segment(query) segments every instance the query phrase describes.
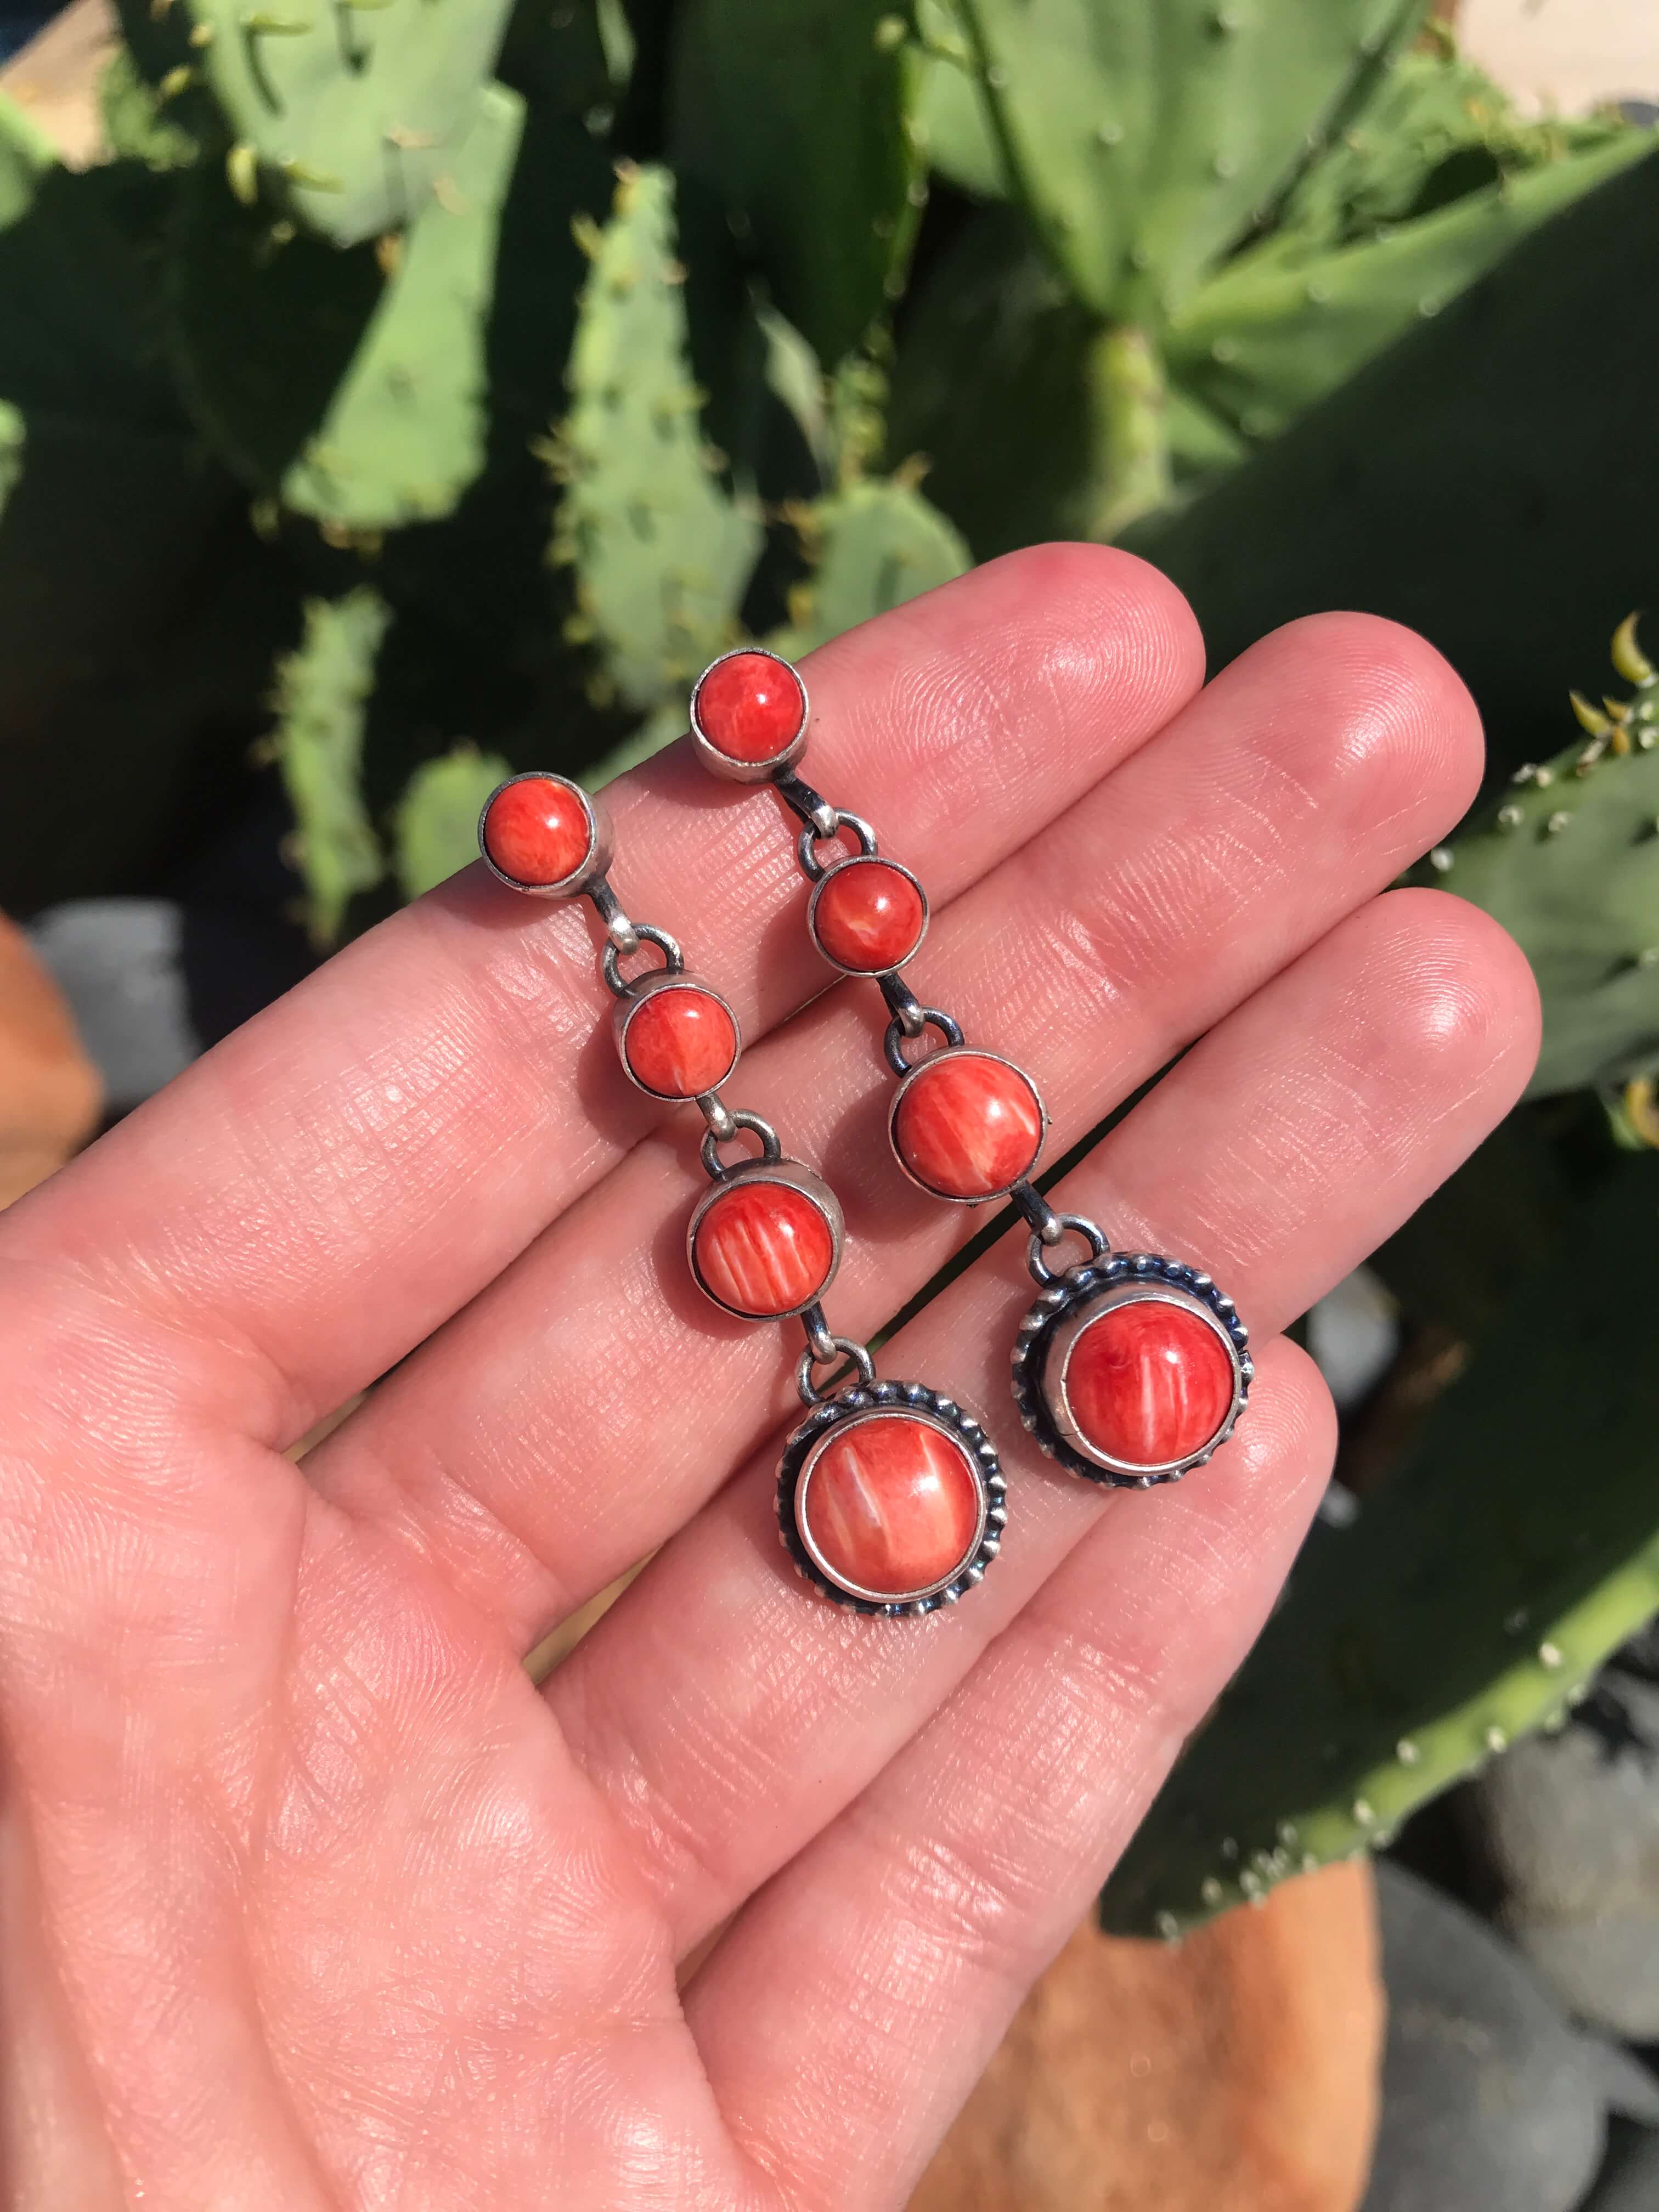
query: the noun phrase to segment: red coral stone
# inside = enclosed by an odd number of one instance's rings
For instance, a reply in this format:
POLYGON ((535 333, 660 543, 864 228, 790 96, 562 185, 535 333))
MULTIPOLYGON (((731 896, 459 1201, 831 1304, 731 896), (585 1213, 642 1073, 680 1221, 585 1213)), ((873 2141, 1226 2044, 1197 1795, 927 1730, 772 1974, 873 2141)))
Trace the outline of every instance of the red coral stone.
POLYGON ((724 1004, 711 993, 689 985, 661 988, 643 1000, 627 1023, 623 1048, 629 1073, 646 1090, 662 1098, 682 1100, 696 1097, 714 1089, 730 1074, 737 1055, 738 1040, 733 1019, 724 1004))
POLYGON ((804 690, 793 670, 784 662, 759 653, 737 653, 714 664, 699 682, 695 702, 696 721, 708 744, 729 758, 749 764, 771 760, 786 750, 799 731, 805 708, 804 690))
POLYGON ((837 1580, 883 1597, 897 1598, 927 1590, 961 1569, 975 1545, 981 1493, 965 1449, 926 1422, 900 1414, 856 1420, 826 1444, 811 1468, 801 1507, 802 1535, 837 1580))
POLYGON ((505 875, 518 884, 543 887, 563 881, 583 864, 592 841, 592 820, 580 793, 551 777, 529 776, 506 784, 490 801, 483 826, 483 841, 489 860, 505 875))
POLYGON ((940 1196, 975 1200, 1004 1192, 1032 1169, 1042 1146, 1042 1109, 1033 1085, 1021 1072, 990 1054, 952 1051, 923 1065, 902 1093, 894 1118, 894 1139, 902 1161, 921 1183, 940 1196))
POLYGON ((1235 1385, 1234 1363, 1223 1340, 1200 1316, 1160 1300, 1146 1299, 1113 1308, 1081 1332, 1065 1367, 1065 1389, 1073 1418, 1086 1441, 1111 1459, 1134 1467, 1156 1468, 1183 1459, 1203 1449, 1218 1433, 1231 1406, 1235 1385))
POLYGON ((784 1316, 811 1302, 821 1292, 831 1273, 836 1251, 830 1223, 809 1198, 786 1184, 756 1181, 738 1184, 710 1202, 697 1224, 694 1242, 695 1269, 703 1287, 720 1304, 735 1312, 757 1319, 784 1316))
POLYGON ((839 967, 860 974, 880 974, 897 967, 914 953, 921 939, 926 916, 921 894, 905 872, 879 859, 854 859, 836 867, 827 875, 817 894, 812 910, 812 931, 822 951, 839 967))

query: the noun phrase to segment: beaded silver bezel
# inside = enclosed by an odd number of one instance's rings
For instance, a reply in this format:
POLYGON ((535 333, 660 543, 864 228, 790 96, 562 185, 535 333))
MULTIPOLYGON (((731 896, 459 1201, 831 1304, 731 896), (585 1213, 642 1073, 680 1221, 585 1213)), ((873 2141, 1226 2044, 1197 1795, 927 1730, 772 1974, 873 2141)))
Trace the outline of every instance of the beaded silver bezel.
POLYGON ((825 1179, 801 1163, 784 1157, 770 1161, 763 1158, 746 1159, 725 1170, 698 1200, 687 1225, 686 1244, 688 1263, 694 1280, 710 1302, 726 1314, 750 1322, 787 1319, 803 1313, 821 1300, 835 1279, 842 1260, 844 1238, 844 1218, 841 1204, 825 1179), (823 1281, 800 1303, 776 1311, 758 1315, 728 1304, 710 1288, 698 1266, 696 1249, 697 1230, 712 1207, 734 1188, 757 1183, 781 1186, 805 1195, 823 1217, 830 1230, 832 1249, 830 1266, 823 1281))
POLYGON ((608 871, 614 857, 614 836, 608 809, 574 780, 546 770, 531 770, 505 779, 487 798, 478 817, 477 838, 480 856, 493 876, 506 886, 526 896, 550 899, 579 896, 608 871), (513 877, 498 866, 488 851, 484 828, 490 809, 502 793, 514 785, 526 782, 553 783, 575 795, 584 809, 589 827, 588 844, 583 860, 569 875, 550 884, 528 884, 513 877))
POLYGON ((1040 1090, 1027 1071, 1008 1057, 978 1046, 959 1043, 926 1055, 909 1067, 892 1097, 888 1119, 889 1144, 900 1170, 910 1182, 935 1200, 957 1205, 980 1206, 999 1200, 1036 1172, 1046 1144, 1050 1121, 1040 1090), (1008 1182, 990 1192, 964 1196, 940 1190, 917 1174, 904 1158, 898 1141, 897 1120, 902 1104, 915 1084, 948 1060, 969 1057, 996 1062, 1015 1073, 1027 1086, 1036 1103, 1040 1121, 1038 1140, 1032 1158, 1008 1182))
POLYGON ((1255 1369, 1248 1351, 1248 1333, 1232 1302, 1201 1272, 1161 1255, 1115 1254, 1078 1266, 1042 1290, 1021 1322, 1012 1355, 1012 1392, 1022 1424, 1047 1456, 1085 1480, 1114 1486, 1146 1490, 1178 1479, 1191 1468, 1206 1463, 1231 1436, 1247 1402, 1255 1369), (1198 1313, 1216 1332, 1232 1355, 1235 1391, 1226 1419, 1200 1450, 1153 1468, 1133 1466, 1082 1447, 1082 1440, 1048 1367, 1057 1348, 1062 1360, 1085 1329, 1105 1310, 1144 1299, 1159 1300, 1198 1313))
POLYGON ((702 764, 726 780, 744 784, 762 784, 787 772, 801 757, 806 746, 811 704, 804 678, 792 662, 761 645, 737 646, 711 662, 698 678, 690 702, 690 729, 702 764), (714 744, 702 726, 698 709, 704 684, 714 671, 727 661, 741 656, 764 658, 787 670, 799 689, 802 704, 800 720, 794 735, 777 754, 760 762, 737 761, 714 744))
POLYGON ((885 1380, 848 1386, 814 1407, 788 1439, 780 1466, 776 1498, 780 1540, 799 1576, 838 1605, 863 1614, 891 1618, 918 1618, 954 1603, 977 1585, 1000 1551, 1007 1516, 1006 1486, 995 1449, 981 1420, 957 1402, 919 1383, 885 1380), (885 1596, 842 1581, 819 1558, 804 1534, 799 1508, 817 1458, 836 1434, 844 1433, 848 1424, 885 1415, 914 1417, 947 1437, 962 1451, 980 1487, 981 1513, 975 1542, 958 1565, 937 1583, 899 1597, 885 1596))

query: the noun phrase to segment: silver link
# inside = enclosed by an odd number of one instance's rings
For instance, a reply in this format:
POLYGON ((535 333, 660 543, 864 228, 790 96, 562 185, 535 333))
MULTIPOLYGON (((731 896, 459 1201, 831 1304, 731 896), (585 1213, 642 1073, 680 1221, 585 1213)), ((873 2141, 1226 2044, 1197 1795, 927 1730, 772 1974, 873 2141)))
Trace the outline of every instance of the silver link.
POLYGON ((712 1123, 702 1141, 701 1156, 706 1171, 711 1180, 720 1182, 745 1162, 734 1162, 729 1166, 720 1160, 719 1146, 732 1136, 745 1132, 759 1139, 762 1149, 758 1158, 769 1165, 775 1165, 782 1157, 780 1139, 772 1126, 760 1116, 744 1109, 725 1109, 732 1126, 729 1135, 721 1135, 712 1123))
POLYGON ((838 1358, 835 1338, 830 1331, 821 1304, 816 1303, 801 1312, 799 1317, 807 1337, 815 1364, 826 1364, 838 1358))
POLYGON ((923 1034, 926 1024, 926 1012, 909 987, 895 970, 878 978, 882 994, 907 1039, 914 1041, 923 1034))
POLYGON ((684 960, 677 940, 666 933, 647 924, 627 924, 635 941, 631 947, 623 947, 614 939, 605 946, 601 960, 602 973, 607 988, 617 998, 629 998, 641 978, 625 979, 621 973, 619 962, 623 951, 637 951, 641 943, 650 944, 663 951, 665 971, 676 975, 684 972, 684 960))
POLYGON ((964 1036, 958 1024, 947 1014, 937 1008, 923 1007, 919 1009, 921 1021, 915 1032, 907 1031, 903 1020, 897 1014, 888 1026, 884 1041, 884 1052, 890 1069, 902 1080, 920 1061, 911 1062, 905 1058, 902 1046, 907 1034, 921 1035, 922 1027, 930 1025, 939 1030, 951 1049, 962 1046, 964 1036))
POLYGON ((1027 1263, 1034 1279, 1045 1288, 1057 1280, 1066 1270, 1050 1270, 1042 1256, 1045 1244, 1052 1248, 1068 1231, 1082 1237, 1090 1245, 1091 1260, 1098 1261, 1105 1256, 1110 1249, 1103 1231, 1093 1221, 1072 1214, 1058 1214, 1052 1217, 1057 1233, 1048 1237, 1035 1230, 1029 1241, 1027 1263))
POLYGON ((696 1102, 706 1121, 717 1145, 727 1141, 738 1133, 738 1124, 732 1110, 726 1107, 717 1090, 697 1096, 696 1102))
POLYGON ((823 839, 834 836, 841 818, 832 804, 792 771, 775 778, 775 787, 787 805, 823 839))
POLYGON ((586 885, 586 891, 605 926, 610 943, 619 955, 629 956, 640 949, 640 932, 623 910, 607 878, 602 875, 586 885))
POLYGON ((1066 1232, 1061 1218, 1050 1207, 1040 1191, 1026 1178, 1011 1187, 1008 1195, 1025 1218, 1042 1245, 1050 1247, 1060 1241, 1066 1232))
POLYGON ((828 1340, 831 1348, 830 1355, 817 1354, 811 1341, 804 1350, 798 1363, 796 1373, 797 1390, 804 1404, 810 1407, 823 1403, 829 1393, 818 1389, 813 1380, 813 1367, 826 1364, 829 1358, 839 1358, 853 1363, 861 1383, 866 1386, 874 1383, 876 1373, 873 1359, 866 1346, 848 1339, 831 1334, 828 1340))
POLYGON ((819 882, 829 870, 817 854, 817 845, 847 830, 856 838, 861 857, 874 857, 878 848, 872 825, 858 816, 832 809, 833 823, 830 828, 821 828, 810 822, 802 830, 797 842, 798 862, 803 874, 812 883, 819 882))

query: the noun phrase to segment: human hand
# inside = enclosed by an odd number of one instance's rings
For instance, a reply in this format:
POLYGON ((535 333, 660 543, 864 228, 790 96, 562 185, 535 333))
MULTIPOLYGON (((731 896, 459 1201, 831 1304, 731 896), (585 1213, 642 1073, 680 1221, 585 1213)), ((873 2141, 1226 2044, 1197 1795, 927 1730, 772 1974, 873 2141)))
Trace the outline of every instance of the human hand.
MULTIPOLYGON (((1419 640, 1366 617, 1323 617, 1267 638, 1202 692, 1200 639, 1174 588, 1126 555, 1073 546, 998 561, 813 655, 814 780, 865 814, 934 896, 923 994, 1036 1075, 1064 1150, 1195 1037, 1202 1039, 1051 1196, 1127 1245, 1176 1250, 1219 1275, 1253 1330, 1258 1371, 1247 1420, 1212 1467, 1149 1495, 1103 1492, 1062 1476, 1024 1445, 1007 1399, 1007 1349, 1030 1291, 1012 1233, 896 1338, 882 1364, 978 1401, 1003 1449, 1012 1517, 998 1567, 963 1606, 916 1623, 853 1618, 802 1589, 777 1547, 771 1492, 794 1349, 708 1306, 683 1267, 698 1127, 631 1090, 615 1062, 585 908, 529 907, 475 867, 352 945, 0 1220, 0 1695, 8 2201, 21 2212, 113 2207, 601 2212, 859 2212, 899 2205, 1026 1988, 1066 1935, 1269 1607, 1329 1470, 1334 1420, 1317 1373, 1277 1332, 1401 1223, 1510 1105, 1533 1064, 1536 1000, 1519 952, 1480 912, 1437 892, 1383 890, 1466 807, 1480 771, 1477 720, 1456 679, 1419 640), (653 1562, 541 1691, 520 1662, 551 1626, 648 1552, 653 1562), (380 1375, 387 1379, 297 1471, 282 1452, 380 1375)), ((732 1091, 833 1181, 848 1216, 834 1325, 866 1335, 923 1285, 976 1222, 910 1189, 887 1156, 875 994, 823 987, 775 801, 716 787, 679 750, 612 787, 620 894, 734 998, 752 1045, 732 1091)))

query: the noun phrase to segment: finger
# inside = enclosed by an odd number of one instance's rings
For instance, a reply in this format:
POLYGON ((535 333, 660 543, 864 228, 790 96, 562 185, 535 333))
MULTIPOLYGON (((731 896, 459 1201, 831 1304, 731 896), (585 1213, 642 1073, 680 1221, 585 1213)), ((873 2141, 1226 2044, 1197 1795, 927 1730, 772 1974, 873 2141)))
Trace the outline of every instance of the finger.
POLYGON ((732 2136, 773 2173, 788 2175, 793 2205, 901 2205, 1031 1983, 1073 1929, 1155 1794, 1182 1741, 1241 1659, 1267 1613, 1330 1468, 1335 1426, 1327 1393, 1306 1357, 1281 1340, 1267 1347, 1227 1480, 1112 1499, 1053 1577, 994 1641, 981 1662, 899 1758, 740 1916, 686 1991, 686 2012, 732 2136))
MULTIPOLYGON (((476 867, 370 933, 198 1063, 7 1223, 0 1249, 17 1263, 64 1259, 152 1333, 160 1361, 183 1330, 216 1345, 226 1397, 265 1440, 286 1443, 398 1358, 493 1277, 559 1210, 617 1161, 658 1116, 615 1063, 590 916, 573 905, 537 910, 476 867)), ((1201 680, 1201 643, 1180 594, 1151 568, 1105 549, 1049 547, 1008 557, 890 613, 811 656, 817 769, 828 780, 906 821, 908 841, 945 902, 1162 724, 1201 680)), ((750 1035, 758 1034, 823 986, 823 967, 793 923, 776 927, 793 868, 787 842, 698 770, 683 746, 613 786, 620 894, 636 917, 665 921, 731 994, 750 1035)))
MULTIPOLYGON (((1063 1149, 1200 1031, 1437 837, 1464 807, 1479 771, 1479 732, 1462 688, 1423 643, 1394 627, 1347 617, 1292 627, 1244 655, 1164 732, 940 918, 915 987, 957 1012, 969 1033, 1037 1072, 1063 1149)), ((549 1625, 670 1535, 787 1412, 792 1358, 775 1333, 714 1318, 684 1269, 683 1224, 696 1179, 695 1148, 684 1133, 641 1150, 385 1387, 312 1462, 313 1480, 338 1502, 401 1533, 527 1649, 549 1625)), ((836 993, 754 1054, 742 1092, 785 1133, 789 1150, 823 1167, 848 1207, 848 1251, 830 1301, 836 1328, 862 1336, 919 1291, 975 1224, 971 1210, 933 1203, 902 1183, 880 1133, 887 1092, 868 999, 836 993)))
MULTIPOLYGON (((1511 942, 1475 908, 1436 893, 1394 893, 1355 915, 1207 1036, 1060 1187, 1055 1202, 1103 1222, 1119 1249, 1170 1251, 1207 1268, 1233 1297, 1257 1339, 1283 1327, 1374 1249, 1469 1152, 1523 1087, 1536 1045, 1536 997, 1530 974, 1511 942)), ((1010 1521, 999 1561, 968 1602, 921 1624, 860 1620, 805 1599, 779 1566, 769 1453, 725 1490, 647 1571, 547 1685, 551 1705, 585 1770, 619 1810, 678 1942, 689 1948, 792 1856, 896 1753, 1103 1510, 1097 1489, 1058 1475, 1024 1443, 1003 1454, 1011 1468, 1010 1521)), ((889 1375, 933 1381, 985 1408, 1005 1449, 1017 1434, 1007 1409, 1007 1352, 1030 1287, 1019 1288, 1019 1239, 1009 1238, 885 1349, 889 1375)), ((1181 1489, 1203 1492, 1207 1526, 1226 1523, 1243 1542, 1259 1498, 1230 1446, 1181 1489)), ((1118 1530, 1149 1504, 1156 1526, 1165 1506, 1138 1497, 1109 1502, 1118 1530)), ((1133 1575, 1110 1569, 1112 1589, 1131 1615, 1142 1602, 1133 1575)), ((1189 1662, 1178 1643, 1167 1662, 1177 1673, 1189 1662)))

